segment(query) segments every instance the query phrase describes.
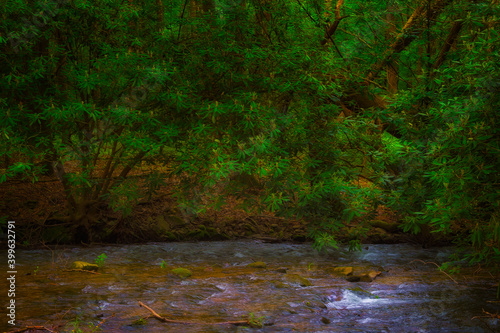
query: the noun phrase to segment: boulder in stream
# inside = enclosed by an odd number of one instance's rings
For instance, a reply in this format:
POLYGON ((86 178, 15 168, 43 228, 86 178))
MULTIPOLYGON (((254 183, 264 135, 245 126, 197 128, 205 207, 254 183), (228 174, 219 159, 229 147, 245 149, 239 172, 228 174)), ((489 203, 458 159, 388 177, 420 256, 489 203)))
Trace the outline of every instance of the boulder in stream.
POLYGON ((174 268, 176 269, 172 269, 171 272, 172 273, 177 276, 181 278, 181 279, 185 279, 191 276, 192 274, 192 273, 189 269, 181 268, 174 268))
POLYGON ((308 279, 301 276, 302 275, 294 274, 286 274, 285 277, 286 281, 293 284, 297 284, 301 286, 302 287, 312 286, 312 284, 308 279))
POLYGON ((349 267, 339 266, 340 267, 336 267, 328 268, 326 271, 330 274, 342 276, 348 276, 353 274, 353 267, 349 267))
POLYGON ((273 280, 275 281, 271 281, 271 282, 274 287, 274 288, 281 289, 285 288, 289 288, 291 287, 287 284, 281 281, 279 281, 273 280))
POLYGON ((72 263, 72 269, 76 269, 90 271, 97 271, 99 267, 97 264, 93 264, 81 261, 76 261, 72 263))
POLYGON ((347 281, 352 282, 372 282, 377 276, 381 274, 381 271, 370 271, 370 272, 363 274, 356 275, 352 275, 347 278, 347 281))
POLYGON ((264 262, 260 262, 260 261, 258 262, 254 262, 247 265, 248 268, 267 268, 267 264, 264 262))

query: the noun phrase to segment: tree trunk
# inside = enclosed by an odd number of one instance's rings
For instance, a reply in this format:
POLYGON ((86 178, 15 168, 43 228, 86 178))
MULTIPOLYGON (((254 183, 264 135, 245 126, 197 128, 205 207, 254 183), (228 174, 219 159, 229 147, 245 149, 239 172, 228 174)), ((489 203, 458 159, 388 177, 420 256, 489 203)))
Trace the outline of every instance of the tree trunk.
POLYGON ((463 24, 463 21, 456 21, 453 25, 447 38, 444 43, 439 55, 432 67, 434 69, 438 69, 445 60, 447 54, 458 37, 458 36, 463 24))
POLYGON ((338 0, 338 1, 335 8, 335 21, 328 27, 324 38, 321 42, 321 45, 325 45, 332 37, 338 27, 339 23, 344 18, 340 16, 340 10, 343 4, 344 0, 338 0))
POLYGON ((430 24, 435 22, 437 17, 442 11, 452 0, 437 0, 428 10, 426 3, 424 3, 414 11, 404 26, 401 32, 394 43, 390 46, 381 59, 381 60, 374 65, 367 76, 366 81, 371 82, 377 77, 380 72, 393 57, 401 52, 419 36, 421 35, 424 30, 424 25, 428 22, 430 24))
POLYGON ((156 6, 157 24, 158 30, 160 30, 163 28, 164 14, 164 9, 163 0, 156 0, 156 6))
POLYGON ((260 28, 260 32, 263 40, 267 40, 267 42, 271 43, 271 38, 269 28, 269 23, 271 19, 271 14, 269 10, 270 5, 272 0, 258 0, 257 2, 255 18, 257 24, 260 28))
MULTIPOLYGON (((396 93, 398 89, 399 74, 398 71, 398 63, 396 59, 392 59, 387 65, 387 86, 388 90, 391 95, 396 93)), ((393 14, 396 9, 396 7, 392 5, 388 5, 387 12, 386 19, 387 17, 388 28, 386 32, 386 40, 391 40, 396 32, 396 23, 394 14, 393 14)))

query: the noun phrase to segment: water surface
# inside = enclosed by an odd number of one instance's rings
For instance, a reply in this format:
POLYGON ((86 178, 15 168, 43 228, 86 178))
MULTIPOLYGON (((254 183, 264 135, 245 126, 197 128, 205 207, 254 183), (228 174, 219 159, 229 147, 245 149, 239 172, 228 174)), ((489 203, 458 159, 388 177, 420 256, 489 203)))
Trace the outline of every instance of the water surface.
MULTIPOLYGON (((160 243, 51 250, 20 250, 17 254, 18 265, 16 302, 17 328, 35 325, 61 325, 57 330, 69 332, 76 326, 75 318, 79 318, 79 327, 85 331, 92 325, 99 325, 104 332, 401 332, 500 332, 500 321, 483 317, 483 310, 492 313, 500 313, 500 307, 496 295, 497 280, 484 271, 465 270, 452 279, 439 271, 433 263, 442 264, 452 252, 452 248, 422 249, 412 245, 369 245, 361 252, 349 252, 344 249, 318 252, 308 244, 270 244, 257 241, 226 241, 222 242, 198 242, 160 243), (163 316, 175 320, 203 323, 245 320, 250 316, 264 324, 263 328, 252 328, 247 325, 228 325, 163 323, 151 317, 138 324, 137 320, 149 316, 150 312, 139 306, 139 300, 163 316), (336 266, 353 266, 355 274, 372 271, 381 271, 380 275, 372 282, 348 282, 345 277, 331 273, 336 266), (76 260, 91 262, 103 252, 108 257, 99 275, 65 270, 76 260), (190 269, 193 275, 185 280, 170 273, 170 269, 179 267, 190 269), (248 264, 261 260, 267 264, 267 268, 247 268, 248 264), (305 285, 301 279, 307 279, 311 285, 305 285)), ((2 331, 10 328, 3 325, 2 331)))

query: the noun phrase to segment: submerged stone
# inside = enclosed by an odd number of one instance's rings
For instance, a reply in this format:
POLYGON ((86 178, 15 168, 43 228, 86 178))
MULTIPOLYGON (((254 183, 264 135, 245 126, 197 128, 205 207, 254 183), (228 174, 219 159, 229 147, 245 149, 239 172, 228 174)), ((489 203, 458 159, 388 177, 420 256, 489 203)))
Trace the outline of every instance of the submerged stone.
POLYGON ((249 264, 248 263, 247 267, 252 268, 267 268, 267 264, 264 262, 254 262, 249 264))
POLYGON ((368 274, 364 274, 360 276, 360 278, 359 282, 371 282, 373 281, 373 277, 372 279, 368 274))
POLYGON ((286 274, 285 277, 286 280, 291 283, 300 285, 301 287, 312 286, 312 284, 308 279, 301 276, 297 274, 286 274))
POLYGON ((382 273, 379 271, 371 271, 368 273, 357 275, 348 276, 347 281, 352 282, 372 282, 375 278, 376 277, 382 273))
POLYGON ((191 276, 192 274, 192 273, 189 269, 181 268, 176 268, 171 270, 172 273, 183 279, 185 279, 191 276))
POLYGON ((281 281, 273 281, 271 282, 274 287, 278 289, 289 288, 291 287, 287 284, 281 281))
POLYGON ((72 269, 77 269, 91 271, 97 271, 99 267, 97 264, 93 264, 81 261, 76 261, 72 263, 72 269))
POLYGON ((348 290, 352 292, 354 294, 363 299, 379 299, 379 296, 375 295, 370 292, 363 289, 359 287, 354 287, 356 288, 348 288, 348 290))
POLYGON ((348 276, 352 274, 353 272, 353 267, 335 267, 327 270, 328 273, 333 274, 345 276, 348 276))
POLYGON ((352 282, 359 282, 361 278, 360 276, 356 275, 352 275, 353 276, 349 276, 347 279, 347 281, 352 282))

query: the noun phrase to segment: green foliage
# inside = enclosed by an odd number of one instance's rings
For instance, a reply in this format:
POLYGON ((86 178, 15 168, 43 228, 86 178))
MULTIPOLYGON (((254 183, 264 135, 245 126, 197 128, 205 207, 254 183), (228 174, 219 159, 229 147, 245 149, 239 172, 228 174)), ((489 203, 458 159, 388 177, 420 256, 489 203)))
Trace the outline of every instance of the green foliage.
POLYGON ((67 331, 73 333, 93 333, 102 331, 102 330, 99 325, 95 325, 94 323, 90 322, 86 324, 82 325, 82 320, 78 317, 72 321, 67 324, 66 327, 67 331))
POLYGON ((179 268, 172 269, 171 272, 175 275, 181 278, 181 279, 185 279, 190 277, 191 275, 192 277, 192 272, 188 269, 179 267, 179 268))
POLYGON ((256 317, 255 317, 253 312, 251 312, 248 316, 248 318, 247 319, 250 326, 250 327, 255 328, 262 328, 263 326, 263 321, 265 317, 266 316, 256 317))
POLYGON ((361 251, 361 243, 359 239, 352 239, 354 240, 350 240, 348 245, 349 245, 348 249, 350 250, 348 251, 361 251))
MULTIPOLYGON (((498 222, 499 182, 498 173, 499 165, 498 152, 500 147, 498 131, 498 109, 499 101, 497 91, 500 84, 498 55, 486 51, 499 41, 498 33, 484 28, 488 18, 494 11, 493 7, 475 3, 465 8, 463 4, 457 4, 447 9, 452 13, 468 13, 455 51, 449 53, 450 63, 428 73, 424 83, 395 96, 391 106, 395 118, 401 117, 406 121, 397 125, 402 137, 396 149, 399 162, 398 174, 386 180, 387 203, 403 215, 404 231, 418 233, 424 225, 430 227, 433 232, 454 232, 467 239, 462 245, 472 245, 473 253, 468 256, 471 261, 498 262, 500 249, 498 222), (457 225, 461 225, 463 230, 457 230, 457 225), (472 15, 481 11, 482 15, 472 15)), ((437 25, 430 33, 441 38, 437 25)))
POLYGON ((100 267, 102 267, 107 259, 107 257, 105 253, 102 253, 94 259, 95 264, 96 264, 100 267))
MULTIPOLYGON (((494 261, 499 258, 498 115, 500 76, 498 52, 494 52, 500 38, 494 27, 499 7, 481 2, 448 2, 435 8, 402 29, 421 1, 351 1, 341 6, 339 27, 331 37, 325 39, 325 31, 336 17, 321 1, 203 1, 203 7, 179 0, 162 1, 163 7, 152 1, 124 2, 78 1, 46 11, 40 3, 30 7, 23 1, 7 1, 0 27, 0 153, 7 158, 0 172, 0 183, 20 177, 36 181, 51 163, 64 189, 69 208, 67 219, 87 228, 98 222, 95 212, 104 204, 127 217, 141 198, 151 199, 164 184, 164 179, 174 176, 179 182, 173 190, 180 207, 191 216, 224 203, 224 198, 209 195, 219 184, 238 175, 249 175, 259 186, 259 200, 234 187, 226 189, 246 200, 242 206, 272 211, 279 215, 307 219, 316 247, 337 246, 335 235, 346 225, 374 213, 379 203, 388 206, 401 216, 404 231, 417 233, 425 228, 437 232, 453 232, 465 237, 474 250, 470 260, 494 261), (388 65, 395 70, 399 81, 395 92, 387 88, 388 65), (446 49, 451 27, 461 24, 452 48, 446 49), (150 173, 143 177, 131 177, 132 170, 150 173), (359 179, 368 180, 368 185, 358 186, 359 179), (30 18, 41 16, 36 25, 30 18)), ((350 248, 356 249, 367 230, 363 225, 349 231, 350 248)))
POLYGON ((442 271, 452 274, 459 274, 460 272, 460 267, 449 262, 445 262, 438 268, 442 271))
POLYGON ((112 187, 107 194, 102 197, 109 199, 109 205, 113 210, 122 212, 123 216, 127 216, 131 214, 133 210, 134 206, 137 202, 140 196, 137 181, 128 179, 112 187))
POLYGON ((131 326, 142 326, 147 324, 147 321, 143 318, 139 318, 141 319, 138 319, 132 322, 131 326))

